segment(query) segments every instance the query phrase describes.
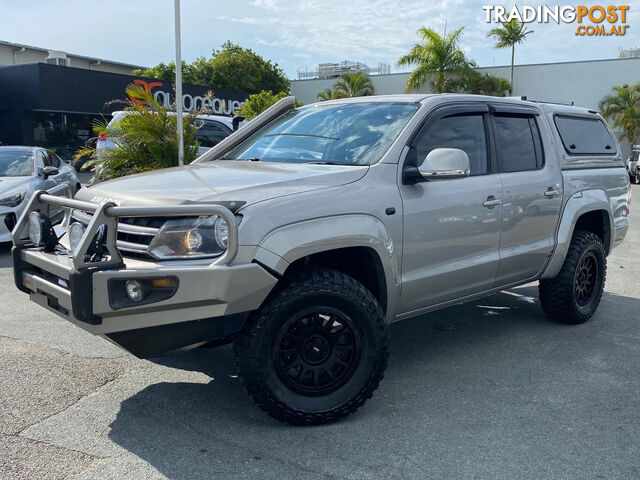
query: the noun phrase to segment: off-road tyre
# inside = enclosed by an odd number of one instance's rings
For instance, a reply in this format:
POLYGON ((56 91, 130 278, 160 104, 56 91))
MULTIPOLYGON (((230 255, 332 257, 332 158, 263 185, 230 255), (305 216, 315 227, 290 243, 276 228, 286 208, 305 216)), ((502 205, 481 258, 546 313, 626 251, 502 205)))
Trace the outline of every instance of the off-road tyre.
POLYGON ((373 294, 360 283, 346 274, 328 268, 307 268, 285 277, 261 308, 250 316, 234 343, 236 364, 247 392, 261 409, 276 419, 293 424, 308 425, 329 423, 348 416, 364 404, 378 387, 387 364, 389 349, 389 334, 383 311, 373 294), (345 357, 349 363, 350 370, 342 370, 345 357), (305 362, 322 361, 320 365, 305 362), (349 338, 354 345, 349 347, 349 338))
POLYGON ((580 324, 585 322, 593 316, 601 300, 606 276, 606 255, 602 240, 592 232, 584 231, 575 231, 568 252, 561 270, 555 278, 540 280, 539 285, 539 298, 544 312, 555 321, 568 324, 580 324), (589 286, 588 277, 585 273, 589 268, 585 266, 585 262, 591 264, 590 268, 594 270, 593 284, 589 286))

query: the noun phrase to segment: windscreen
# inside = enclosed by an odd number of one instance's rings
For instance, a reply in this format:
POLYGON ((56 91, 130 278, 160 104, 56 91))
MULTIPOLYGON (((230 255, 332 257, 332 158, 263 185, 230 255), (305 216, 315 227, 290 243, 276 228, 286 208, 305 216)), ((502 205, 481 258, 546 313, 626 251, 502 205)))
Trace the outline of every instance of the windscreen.
POLYGON ((389 148, 400 132, 418 109, 418 105, 411 103, 351 103, 349 104, 314 105, 293 110, 281 116, 247 139, 228 155, 224 159, 258 159, 264 161, 295 163, 322 163, 352 165, 370 165, 377 162, 389 148))
POLYGON ((29 176, 33 175, 33 158, 31 152, 5 151, 0 151, 0 177, 6 177, 29 176))

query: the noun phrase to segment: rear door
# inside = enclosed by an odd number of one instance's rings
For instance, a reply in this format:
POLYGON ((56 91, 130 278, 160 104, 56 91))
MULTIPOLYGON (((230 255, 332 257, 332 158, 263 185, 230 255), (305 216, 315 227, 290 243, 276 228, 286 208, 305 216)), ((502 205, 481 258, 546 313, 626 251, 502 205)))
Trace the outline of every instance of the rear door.
POLYGON ((503 286, 533 277, 540 272, 554 248, 556 228, 561 207, 562 187, 559 160, 547 134, 541 135, 542 128, 547 128, 536 109, 518 106, 493 105, 491 121, 495 142, 503 194, 502 227, 500 242, 500 263, 496 277, 496 286, 503 286))

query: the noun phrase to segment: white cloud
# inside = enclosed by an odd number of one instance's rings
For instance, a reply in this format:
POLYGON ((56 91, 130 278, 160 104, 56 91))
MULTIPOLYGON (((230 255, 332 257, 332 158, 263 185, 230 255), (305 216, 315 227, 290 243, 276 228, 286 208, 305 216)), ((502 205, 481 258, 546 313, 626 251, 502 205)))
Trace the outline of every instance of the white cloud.
MULTIPOLYGON (((474 0, 352 0, 348 2, 341 0, 237 0, 233 2, 214 2, 203 0, 182 0, 183 57, 188 60, 209 54, 227 40, 253 49, 268 58, 275 60, 293 77, 297 68, 313 68, 316 63, 345 60, 361 61, 373 67, 380 61, 392 64, 417 41, 415 30, 424 25, 443 32, 465 25, 462 47, 479 65, 508 64, 510 55, 508 51, 493 49, 494 40, 485 38, 491 26, 486 23, 481 3, 474 0)), ((139 5, 128 0, 111 0, 107 7, 99 0, 31 0, 27 2, 0 0, 0 9, 3 13, 1 39, 38 45, 70 52, 145 65, 171 60, 173 53, 173 11, 171 2, 154 2, 141 19, 139 5), (116 23, 96 21, 105 8, 116 23)), ((640 36, 635 29, 640 19, 640 10, 629 9, 629 23, 632 27, 624 38, 584 38, 575 36, 575 25, 529 25, 535 32, 516 51, 516 63, 526 63, 614 57, 618 47, 630 47, 640 43, 640 36)), ((536 0, 527 4, 542 4, 543 0, 536 0)))

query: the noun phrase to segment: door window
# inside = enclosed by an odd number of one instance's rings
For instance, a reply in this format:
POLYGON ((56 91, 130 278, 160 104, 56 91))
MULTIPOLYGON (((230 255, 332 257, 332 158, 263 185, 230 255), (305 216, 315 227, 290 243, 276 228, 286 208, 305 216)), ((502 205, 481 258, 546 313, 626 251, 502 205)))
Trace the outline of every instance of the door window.
POLYGON ((534 116, 514 115, 496 115, 495 120, 496 134, 501 163, 501 172, 515 172, 531 170, 535 170, 543 166, 543 159, 540 135, 534 116))
POLYGON ((488 174, 488 166, 487 143, 483 115, 479 114, 465 114, 449 116, 437 119, 429 125, 427 130, 415 143, 412 154, 416 156, 417 165, 421 165, 428 153, 437 148, 455 148, 465 151, 469 158, 471 175, 488 174))
POLYGON ((47 156, 46 156, 44 151, 40 150, 37 150, 35 154, 36 163, 36 167, 39 168, 43 168, 50 165, 47 156))
POLYGON ((56 154, 52 152, 48 151, 46 153, 48 160, 49 165, 58 168, 60 167, 60 161, 56 154))

